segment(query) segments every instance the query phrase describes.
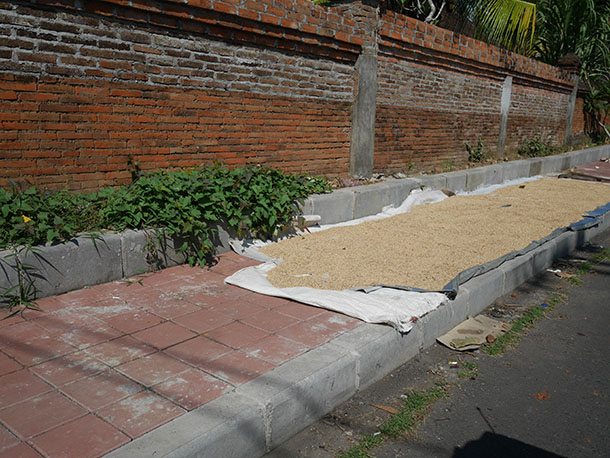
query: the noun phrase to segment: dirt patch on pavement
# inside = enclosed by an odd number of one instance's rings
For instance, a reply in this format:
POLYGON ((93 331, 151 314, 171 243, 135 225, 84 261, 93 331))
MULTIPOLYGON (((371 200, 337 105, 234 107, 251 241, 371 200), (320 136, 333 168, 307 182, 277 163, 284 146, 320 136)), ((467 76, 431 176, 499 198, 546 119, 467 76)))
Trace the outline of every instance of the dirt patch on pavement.
POLYGON ((342 227, 297 237, 266 246, 261 250, 268 256, 284 259, 282 264, 269 273, 269 279, 274 286, 281 287, 307 286, 316 288, 337 290, 379 284, 405 285, 433 290, 439 290, 460 272, 470 267, 490 261, 515 250, 522 249, 532 242, 548 235, 557 228, 563 227, 581 219, 583 214, 610 201, 610 185, 555 178, 547 178, 517 186, 510 186, 482 196, 456 196, 437 203, 415 207, 410 213, 348 227, 342 227))

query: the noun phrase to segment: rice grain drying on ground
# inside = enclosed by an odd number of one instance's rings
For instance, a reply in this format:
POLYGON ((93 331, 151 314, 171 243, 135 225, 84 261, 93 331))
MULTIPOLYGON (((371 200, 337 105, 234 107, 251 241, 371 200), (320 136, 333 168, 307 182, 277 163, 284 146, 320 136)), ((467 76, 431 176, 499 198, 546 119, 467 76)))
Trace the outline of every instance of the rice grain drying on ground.
POLYGON ((521 185, 506 187, 485 195, 455 196, 433 204, 416 206, 408 213, 347 227, 339 227, 291 238, 265 246, 261 251, 270 257, 282 259, 282 263, 269 272, 269 280, 276 287, 306 286, 315 288, 339 290, 380 284, 409 286, 439 291, 461 271, 520 249, 560 228, 580 220, 585 213, 610 202, 610 184, 565 179, 545 178, 521 185))

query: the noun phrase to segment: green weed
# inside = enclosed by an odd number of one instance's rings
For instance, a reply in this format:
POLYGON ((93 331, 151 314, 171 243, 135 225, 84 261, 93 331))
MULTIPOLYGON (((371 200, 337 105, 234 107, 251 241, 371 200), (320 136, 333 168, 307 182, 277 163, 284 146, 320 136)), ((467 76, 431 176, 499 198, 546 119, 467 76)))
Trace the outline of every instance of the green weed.
POLYGON ((379 433, 365 436, 353 447, 349 450, 340 454, 338 458, 364 458, 369 456, 368 451, 373 448, 379 445, 387 438, 395 438, 403 434, 413 431, 418 424, 424 414, 429 408, 433 404, 438 400, 446 396, 446 387, 443 385, 439 385, 424 391, 414 391, 409 393, 404 402, 403 406, 397 414, 393 415, 379 427, 379 433))
POLYGON ((592 257, 592 261, 595 263, 604 263, 609 261, 610 259, 610 249, 608 248, 604 248, 603 250, 598 253, 597 253, 592 257))
POLYGON ((488 156, 483 142, 479 139, 474 147, 467 143, 465 145, 468 155, 468 161, 472 163, 478 163, 482 162, 487 159, 488 156))
POLYGON ((524 140, 516 152, 521 156, 530 157, 541 157, 548 156, 555 153, 556 150, 557 149, 547 143, 543 142, 541 138, 539 136, 524 140))
POLYGON ((510 330, 496 339, 493 343, 482 347, 482 351, 493 356, 501 354, 505 352, 507 348, 515 345, 520 339, 525 330, 533 326, 534 323, 543 317, 549 311, 565 300, 565 296, 557 293, 551 296, 547 301, 547 307, 535 306, 527 310, 522 316, 512 323, 510 330))
POLYGON ((462 369, 458 373, 458 377, 464 379, 475 379, 479 373, 479 369, 477 364, 469 361, 461 362, 462 369))
POLYGON ((180 250, 186 254, 190 264, 203 264, 213 249, 213 240, 217 225, 222 223, 240 235, 250 235, 264 238, 274 236, 290 223, 298 211, 298 202, 310 194, 331 191, 327 180, 300 175, 290 175, 270 168, 250 166, 230 170, 220 165, 187 171, 163 171, 144 175, 134 174, 135 181, 130 185, 117 188, 105 188, 96 193, 76 194, 60 191, 42 191, 32 187, 25 189, 16 186, 9 190, 0 188, 0 249, 24 245, 29 246, 66 241, 80 233, 108 229, 120 231, 126 229, 163 229, 168 237, 180 237, 183 241, 180 250))

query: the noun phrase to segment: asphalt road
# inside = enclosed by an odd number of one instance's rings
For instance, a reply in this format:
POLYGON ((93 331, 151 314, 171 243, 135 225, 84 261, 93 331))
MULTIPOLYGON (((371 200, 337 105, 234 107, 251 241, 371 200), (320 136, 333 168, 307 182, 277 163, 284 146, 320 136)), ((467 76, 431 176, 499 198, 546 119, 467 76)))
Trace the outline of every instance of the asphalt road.
MULTIPOLYGON (((434 405, 415 432, 396 439, 388 439, 368 453, 375 457, 556 457, 610 457, 610 300, 610 262, 595 265, 592 271, 582 276, 582 285, 576 285, 551 273, 545 273, 494 303, 485 313, 496 318, 510 320, 518 316, 527 308, 545 303, 551 295, 563 294, 567 299, 525 333, 519 344, 502 355, 493 357, 479 352, 463 354, 435 345, 379 382, 365 390, 267 456, 272 457, 333 457, 353 446, 364 434, 372 434, 391 415, 386 411, 401 407, 401 395, 411 390, 422 390, 441 380, 449 383, 449 395, 434 405), (473 379, 465 378, 462 371, 449 367, 451 361, 475 363, 479 374, 473 379)), ((557 265, 564 272, 575 272, 581 264, 577 260, 557 265)), ((596 241, 610 248, 610 232, 596 241)), ((578 252, 575 257, 589 258, 592 253, 578 252)))

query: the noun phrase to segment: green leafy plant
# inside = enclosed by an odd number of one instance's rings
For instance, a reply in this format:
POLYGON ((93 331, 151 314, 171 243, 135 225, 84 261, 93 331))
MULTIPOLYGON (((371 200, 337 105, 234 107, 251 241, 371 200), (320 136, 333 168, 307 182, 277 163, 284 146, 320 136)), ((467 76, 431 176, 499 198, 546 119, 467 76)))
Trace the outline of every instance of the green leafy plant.
POLYGON ((199 169, 184 171, 166 171, 134 176, 135 181, 129 185, 117 188, 106 188, 91 194, 74 194, 62 191, 52 192, 14 186, 9 190, 0 188, 0 249, 21 246, 34 246, 40 244, 61 242, 84 232, 89 233, 102 230, 148 229, 155 230, 155 240, 149 237, 151 263, 161 265, 160 259, 154 257, 159 249, 163 251, 166 238, 170 237, 179 242, 178 250, 184 254, 191 265, 204 264, 212 253, 218 224, 223 225, 240 236, 273 237, 289 225, 299 210, 299 201, 311 194, 331 191, 326 179, 299 175, 291 175, 267 167, 251 166, 232 169, 216 165, 199 169))
POLYGON ((96 204, 97 196, 93 194, 72 194, 65 192, 44 192, 32 187, 28 188, 23 188, 13 185, 11 190, 0 188, 0 248, 16 245, 34 245, 64 240, 98 225, 96 204))
POLYGON ((539 136, 533 138, 527 139, 519 146, 517 152, 520 156, 531 157, 542 157, 550 155, 555 152, 555 148, 544 142, 543 142, 539 136))
POLYGON ((482 162, 487 159, 487 153, 484 145, 481 139, 478 139, 476 146, 472 146, 468 143, 465 144, 466 149, 468 154, 468 161, 472 163, 478 163, 482 162))

